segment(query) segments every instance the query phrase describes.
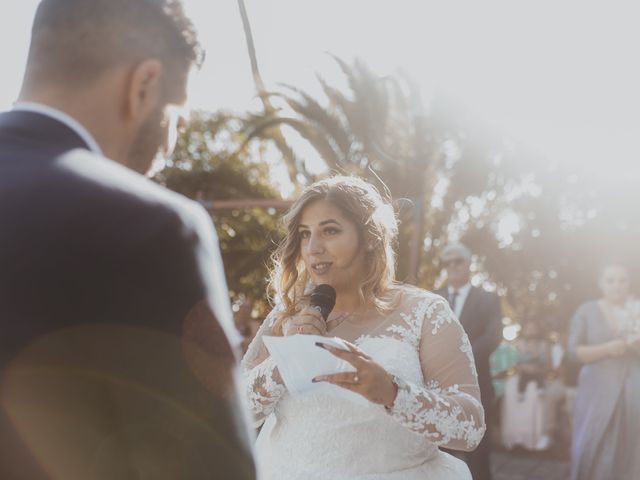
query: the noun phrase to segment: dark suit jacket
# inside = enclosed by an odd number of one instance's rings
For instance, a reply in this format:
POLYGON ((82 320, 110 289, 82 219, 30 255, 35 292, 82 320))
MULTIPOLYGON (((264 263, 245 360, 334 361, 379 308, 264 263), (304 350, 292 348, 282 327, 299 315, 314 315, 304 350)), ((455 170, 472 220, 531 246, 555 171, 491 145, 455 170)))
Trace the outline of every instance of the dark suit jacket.
POLYGON ((91 153, 76 133, 54 119, 36 113, 16 111, 0 114, 0 392, 0 476, 3 480, 53 478, 83 479, 174 478, 255 478, 247 431, 232 379, 234 356, 218 318, 228 318, 228 300, 215 293, 214 282, 225 280, 212 266, 220 257, 210 219, 200 206, 115 163, 91 153))
MULTIPOLYGON (((489 357, 502 340, 502 317, 500 301, 497 295, 475 287, 471 287, 459 319, 470 340, 475 360, 482 400, 485 410, 489 410, 495 394, 491 379, 489 364, 489 357)), ((443 288, 435 292, 447 299, 448 295, 447 288, 443 288)))

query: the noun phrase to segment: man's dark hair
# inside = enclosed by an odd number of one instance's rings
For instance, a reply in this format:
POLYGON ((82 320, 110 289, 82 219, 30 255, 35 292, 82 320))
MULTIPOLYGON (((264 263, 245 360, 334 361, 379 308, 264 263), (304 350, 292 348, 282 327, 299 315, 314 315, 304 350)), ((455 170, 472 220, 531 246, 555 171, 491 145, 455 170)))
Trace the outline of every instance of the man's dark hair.
POLYGON ((49 84, 80 86, 88 84, 110 69, 152 58, 160 60, 174 77, 184 76, 192 65, 201 66, 203 55, 194 26, 185 14, 180 0, 42 0, 37 10, 32 31, 32 39, 27 66, 26 81, 28 85, 49 84))

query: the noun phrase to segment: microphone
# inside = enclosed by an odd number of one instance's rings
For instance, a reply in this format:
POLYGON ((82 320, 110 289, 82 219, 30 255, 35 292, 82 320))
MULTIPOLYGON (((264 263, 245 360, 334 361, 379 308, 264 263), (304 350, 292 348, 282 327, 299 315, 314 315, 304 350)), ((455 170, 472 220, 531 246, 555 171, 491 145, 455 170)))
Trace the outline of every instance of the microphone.
POLYGON ((327 284, 322 284, 315 287, 315 288, 311 294, 310 301, 310 306, 320 312, 324 320, 326 321, 336 302, 336 292, 334 288, 327 284))

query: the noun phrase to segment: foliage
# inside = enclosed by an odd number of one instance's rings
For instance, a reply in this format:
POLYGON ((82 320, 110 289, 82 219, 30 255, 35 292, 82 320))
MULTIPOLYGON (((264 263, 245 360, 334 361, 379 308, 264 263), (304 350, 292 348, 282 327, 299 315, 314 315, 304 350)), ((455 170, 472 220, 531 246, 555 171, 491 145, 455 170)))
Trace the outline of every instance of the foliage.
MULTIPOLYGON (((255 117, 247 138, 269 139, 269 129, 276 125, 286 125, 294 129, 315 148, 327 165, 328 171, 355 174, 366 178, 395 200, 402 223, 399 245, 399 279, 407 278, 411 269, 409 251, 412 239, 422 240, 426 236, 426 258, 421 264, 419 280, 422 285, 432 287, 438 274, 437 256, 440 248, 451 236, 452 220, 465 203, 487 195, 491 188, 498 189, 508 181, 495 175, 496 160, 505 153, 505 140, 472 124, 444 98, 436 97, 427 110, 423 107, 418 88, 405 76, 379 78, 359 60, 350 65, 335 58, 347 81, 348 91, 341 91, 319 77, 325 99, 320 100, 297 88, 289 86, 271 96, 285 101, 286 108, 264 114, 262 119, 255 117)), ((306 181, 311 182, 316 178, 302 170, 306 181)), ((514 175, 511 171, 500 175, 514 175)))
MULTIPOLYGON (((404 76, 379 78, 360 61, 349 64, 336 59, 347 81, 348 89, 340 89, 319 78, 325 96, 321 99, 290 85, 270 95, 283 106, 265 109, 265 113, 195 115, 167 168, 155 179, 171 188, 203 202, 237 198, 280 199, 272 169, 278 162, 286 163, 289 179, 298 190, 318 178, 283 137, 280 127, 287 126, 300 134, 324 160, 328 171, 362 175, 395 200, 403 224, 399 248, 399 278, 405 278, 409 270, 408 248, 413 237, 423 240, 418 283, 427 289, 437 287, 441 279, 438 254, 447 242, 461 239, 476 253, 474 282, 499 291, 504 299, 505 312, 517 322, 537 321, 552 330, 563 330, 576 304, 597 296, 596 281, 598 265, 603 258, 619 258, 640 275, 639 256, 635 253, 640 235, 640 215, 630 207, 638 202, 637 180, 612 158, 594 174, 578 164, 552 162, 474 121, 451 100, 438 95, 424 108, 417 90, 404 76)), ((264 309, 268 259, 279 237, 278 220, 281 212, 271 209, 255 208, 215 212, 214 219, 218 231, 229 285, 237 304, 245 298, 264 309)))
MULTIPOLYGON (((460 239, 468 244, 477 255, 475 281, 499 290, 504 296, 506 309, 517 321, 544 321, 550 328, 562 329, 570 313, 580 301, 595 295, 596 264, 606 251, 616 251, 628 262, 634 258, 633 247, 640 236, 637 221, 623 225, 619 202, 611 201, 611 192, 599 187, 597 176, 586 192, 580 167, 566 163, 563 168, 475 121, 449 99, 437 95, 427 109, 423 107, 417 90, 405 76, 379 78, 357 60, 351 65, 336 59, 347 80, 348 91, 342 91, 319 78, 325 99, 317 99, 296 87, 288 86, 271 96, 284 100, 286 107, 253 117, 248 138, 269 139, 268 129, 276 125, 289 125, 312 145, 332 172, 353 173, 367 178, 396 200, 403 225, 399 248, 399 271, 401 279, 408 275, 408 249, 411 237, 425 238, 418 282, 427 289, 438 285, 440 277, 439 252, 447 242, 460 239), (415 204, 413 209, 399 208, 408 203, 397 200, 406 196, 415 204)), ((306 183, 315 180, 298 162, 296 167, 306 183)))
MULTIPOLYGON (((279 193, 271 184, 269 169, 263 161, 264 151, 258 149, 251 151, 237 151, 244 139, 243 132, 247 120, 242 117, 223 113, 210 114, 202 112, 193 114, 189 127, 180 138, 175 151, 165 168, 154 179, 171 189, 215 208, 216 200, 243 199, 280 199, 279 193)), ((271 208, 232 209, 211 211, 218 235, 229 287, 234 303, 240 303, 245 297, 266 302, 269 257, 279 238, 279 212, 271 208)))

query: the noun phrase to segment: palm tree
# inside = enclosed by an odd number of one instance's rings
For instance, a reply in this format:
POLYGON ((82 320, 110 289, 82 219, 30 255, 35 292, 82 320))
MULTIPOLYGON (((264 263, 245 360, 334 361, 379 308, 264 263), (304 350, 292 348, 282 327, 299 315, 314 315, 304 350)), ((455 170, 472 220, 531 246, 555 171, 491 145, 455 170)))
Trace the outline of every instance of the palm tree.
POLYGON ((283 91, 270 94, 283 100, 289 108, 289 114, 278 111, 268 111, 260 118, 256 117, 247 139, 270 138, 272 129, 279 125, 286 125, 294 129, 315 148, 331 171, 354 174, 365 177, 392 198, 408 197, 413 205, 413 218, 404 227, 400 244, 400 256, 408 260, 399 266, 402 278, 415 282, 417 277, 424 226, 424 208, 434 184, 435 172, 443 158, 442 146, 444 133, 423 111, 418 89, 406 78, 378 77, 363 63, 357 60, 351 66, 339 58, 333 57, 348 80, 349 92, 344 92, 332 86, 322 78, 318 78, 327 101, 325 105, 304 91, 293 86, 283 85, 283 91))
MULTIPOLYGON (((266 90, 264 84, 258 65, 257 55, 249 18, 244 0, 238 0, 238 5, 243 25, 252 72, 252 74, 257 94, 260 98, 263 105, 263 116, 272 116, 276 111, 270 101, 269 95, 266 90)), ((303 162, 298 159, 294 151, 288 144, 280 129, 279 125, 273 125, 268 131, 268 139, 274 142, 281 153, 289 174, 291 181, 295 183, 298 171, 303 166, 303 162)))

